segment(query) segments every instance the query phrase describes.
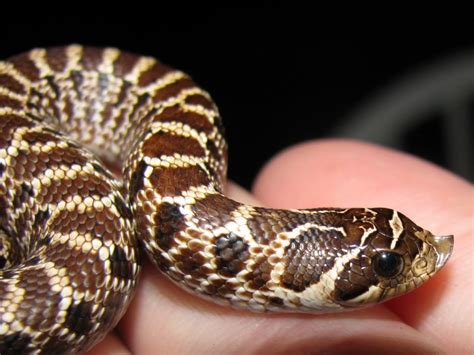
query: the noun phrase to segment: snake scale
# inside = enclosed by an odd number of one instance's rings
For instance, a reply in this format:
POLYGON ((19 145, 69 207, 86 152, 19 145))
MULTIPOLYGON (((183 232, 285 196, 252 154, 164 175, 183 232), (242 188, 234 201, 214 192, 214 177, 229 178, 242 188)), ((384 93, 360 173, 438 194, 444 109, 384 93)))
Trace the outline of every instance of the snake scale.
POLYGON ((298 210, 280 210, 248 206, 225 197, 223 193, 227 164, 227 148, 220 116, 209 94, 194 84, 188 75, 164 65, 152 58, 135 55, 112 48, 94 48, 72 45, 64 47, 31 50, 0 63, 0 354, 84 352, 102 339, 118 322, 132 299, 140 271, 141 249, 145 251, 155 266, 177 284, 218 303, 255 311, 330 312, 357 308, 381 302, 409 292, 429 279, 444 265, 452 250, 452 236, 436 237, 396 211, 383 208, 325 208, 298 210), (122 178, 116 178, 100 161, 121 162, 122 178))

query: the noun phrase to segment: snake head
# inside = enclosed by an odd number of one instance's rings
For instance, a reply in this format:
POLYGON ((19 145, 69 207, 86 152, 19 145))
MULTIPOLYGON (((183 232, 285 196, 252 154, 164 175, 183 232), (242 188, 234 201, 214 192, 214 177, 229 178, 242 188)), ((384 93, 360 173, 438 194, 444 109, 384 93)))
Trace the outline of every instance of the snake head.
POLYGON ((420 286, 438 272, 445 264, 452 253, 453 243, 453 236, 435 236, 430 232, 418 226, 404 215, 396 211, 382 208, 375 208, 366 210, 352 218, 352 235, 349 227, 348 241, 352 240, 351 251, 354 256, 345 264, 335 280, 335 288, 331 295, 335 302, 346 307, 358 307, 382 302, 409 292, 420 286), (356 229, 362 227, 363 233, 356 234, 356 229))

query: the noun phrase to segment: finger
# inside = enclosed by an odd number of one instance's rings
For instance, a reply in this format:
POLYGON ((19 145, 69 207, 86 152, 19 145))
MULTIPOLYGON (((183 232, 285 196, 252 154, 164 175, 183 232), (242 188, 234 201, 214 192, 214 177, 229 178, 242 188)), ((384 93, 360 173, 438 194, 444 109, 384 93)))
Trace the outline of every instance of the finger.
MULTIPOLYGON (((129 349, 134 353, 165 352, 163 353, 250 352, 272 353, 277 352, 291 352, 340 351, 350 344, 351 350, 380 351, 389 343, 396 349, 402 351, 434 352, 440 350, 431 345, 409 326, 403 324, 392 314, 380 306, 361 312, 355 312, 348 316, 338 314, 324 315, 317 317, 309 315, 281 314, 275 315, 250 313, 216 305, 189 294, 173 284, 147 263, 144 269, 137 294, 129 310, 118 328, 129 349)), ((234 199, 260 205, 239 187, 231 186, 229 191, 234 199)))
POLYGON ((348 141, 333 140, 308 143, 290 149, 278 156, 263 169, 254 186, 255 195, 269 206, 292 208, 337 206, 342 207, 391 207, 403 212, 421 226, 439 235, 455 234, 454 254, 444 269, 425 285, 412 293, 388 303, 389 307, 409 324, 441 342, 445 348, 454 351, 465 351, 472 348, 473 321, 472 240, 472 212, 473 190, 470 184, 448 172, 431 164, 408 155, 371 145, 348 141))
POLYGON ((86 353, 89 355, 127 355, 131 353, 124 344, 116 333, 112 332, 106 336, 104 340, 102 341, 90 351, 86 353))

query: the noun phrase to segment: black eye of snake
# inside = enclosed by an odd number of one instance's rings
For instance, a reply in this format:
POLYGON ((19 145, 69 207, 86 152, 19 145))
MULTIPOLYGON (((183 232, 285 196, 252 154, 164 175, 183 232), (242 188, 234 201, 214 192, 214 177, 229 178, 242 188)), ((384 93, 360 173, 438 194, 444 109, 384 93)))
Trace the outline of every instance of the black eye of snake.
POLYGON ((403 269, 404 264, 402 258, 399 254, 392 252, 382 251, 375 256, 372 260, 373 269, 376 274, 381 277, 387 278, 391 278, 397 276, 403 269))

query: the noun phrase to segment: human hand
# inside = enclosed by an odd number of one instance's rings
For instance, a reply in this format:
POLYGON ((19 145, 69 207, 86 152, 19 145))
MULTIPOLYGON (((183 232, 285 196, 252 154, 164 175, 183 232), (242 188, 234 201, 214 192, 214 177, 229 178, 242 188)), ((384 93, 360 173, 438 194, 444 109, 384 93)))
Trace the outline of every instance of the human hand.
POLYGON ((135 298, 116 330, 90 352, 91 354, 120 353, 148 354, 153 353, 219 353, 378 352, 429 353, 433 352, 466 353, 474 351, 473 328, 473 189, 471 184, 431 164, 408 155, 372 145, 350 141, 330 140, 302 144, 289 149, 276 157, 262 170, 254 186, 254 197, 234 184, 229 184, 228 195, 241 202, 280 208, 339 207, 389 207, 401 211, 418 224, 437 235, 454 234, 455 240, 453 254, 444 269, 420 288, 410 294, 370 308, 344 313, 319 315, 303 314, 257 314, 215 305, 191 295, 174 285, 148 263, 144 267, 135 298))

